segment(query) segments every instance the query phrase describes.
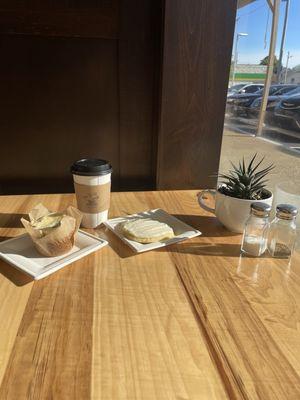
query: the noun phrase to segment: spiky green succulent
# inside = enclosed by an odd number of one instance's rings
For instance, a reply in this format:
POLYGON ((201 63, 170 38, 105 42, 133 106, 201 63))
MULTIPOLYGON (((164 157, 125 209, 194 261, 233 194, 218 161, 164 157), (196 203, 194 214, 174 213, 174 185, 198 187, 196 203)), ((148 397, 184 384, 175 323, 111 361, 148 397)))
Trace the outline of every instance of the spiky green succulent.
POLYGON ((259 170, 259 166, 264 162, 264 157, 259 161, 255 163, 257 153, 252 158, 247 166, 244 159, 240 161, 238 166, 231 163, 233 169, 227 174, 219 174, 221 181, 221 186, 219 189, 223 194, 237 198, 253 200, 259 200, 268 197, 266 194, 266 184, 269 180, 264 179, 275 166, 272 164, 263 169, 259 170))

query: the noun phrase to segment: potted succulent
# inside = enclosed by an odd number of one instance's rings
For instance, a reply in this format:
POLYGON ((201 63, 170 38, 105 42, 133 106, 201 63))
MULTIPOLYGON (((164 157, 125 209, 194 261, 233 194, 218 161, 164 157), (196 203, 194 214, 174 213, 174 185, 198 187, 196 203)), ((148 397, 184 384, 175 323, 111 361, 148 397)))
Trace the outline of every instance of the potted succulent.
POLYGON ((232 169, 226 174, 219 174, 220 184, 217 190, 204 190, 198 194, 198 200, 200 205, 205 209, 209 211, 214 212, 217 217, 224 226, 231 231, 240 233, 243 232, 245 224, 250 212, 250 206, 252 202, 264 202, 272 206, 273 197, 272 192, 267 189, 266 185, 268 181, 266 178, 269 172, 274 168, 273 164, 259 170, 264 158, 256 161, 257 154, 255 154, 247 165, 244 159, 237 165, 232 164, 232 169), (205 203, 206 193, 212 194, 215 198, 215 209, 208 207, 205 203))

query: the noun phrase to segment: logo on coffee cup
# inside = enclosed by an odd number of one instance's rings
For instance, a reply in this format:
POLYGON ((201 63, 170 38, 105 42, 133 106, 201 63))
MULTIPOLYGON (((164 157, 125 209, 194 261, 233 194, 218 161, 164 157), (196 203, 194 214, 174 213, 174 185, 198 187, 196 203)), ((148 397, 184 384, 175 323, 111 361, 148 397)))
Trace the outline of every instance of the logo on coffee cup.
POLYGON ((98 203, 99 199, 99 195, 95 194, 88 194, 84 196, 85 202, 87 207, 96 207, 98 203))

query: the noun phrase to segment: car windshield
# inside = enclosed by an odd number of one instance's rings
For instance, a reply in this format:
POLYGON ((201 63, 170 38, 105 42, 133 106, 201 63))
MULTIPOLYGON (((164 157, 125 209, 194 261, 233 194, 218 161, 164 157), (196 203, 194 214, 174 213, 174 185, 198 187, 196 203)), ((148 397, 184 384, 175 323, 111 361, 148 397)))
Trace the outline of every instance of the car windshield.
POLYGON ((271 86, 270 88, 269 95, 272 95, 276 93, 276 95, 279 90, 283 90, 282 86, 271 86))
POLYGON ((242 94, 246 93, 247 94, 251 93, 251 94, 255 93, 255 94, 261 90, 261 87, 256 85, 250 85, 245 87, 241 89, 240 89, 239 93, 242 94))
POLYGON ((245 86, 244 84, 236 84, 238 85, 234 85, 228 89, 228 92, 234 92, 239 90, 245 86))
POLYGON ((290 87, 286 86, 288 87, 284 87, 274 93, 276 95, 280 95, 291 92, 294 90, 295 90, 295 86, 290 87))
POLYGON ((293 90, 290 91, 286 94, 289 96, 295 95, 300 93, 300 86, 299 86, 293 90))
MULTIPOLYGON (((269 95, 279 94, 280 91, 282 91, 286 90, 287 91, 292 89, 286 88, 288 87, 282 88, 282 86, 271 86, 269 91, 269 95)), ((263 88, 259 90, 256 94, 260 94, 263 95, 263 88)))
POLYGON ((263 94, 263 92, 264 88, 259 89, 256 93, 257 94, 263 94))

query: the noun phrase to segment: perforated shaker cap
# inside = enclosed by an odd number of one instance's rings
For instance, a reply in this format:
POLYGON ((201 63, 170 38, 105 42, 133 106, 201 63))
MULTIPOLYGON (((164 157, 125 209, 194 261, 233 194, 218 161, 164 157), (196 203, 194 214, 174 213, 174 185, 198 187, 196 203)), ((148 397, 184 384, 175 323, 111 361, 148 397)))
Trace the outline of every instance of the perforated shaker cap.
POLYGON ((251 213, 256 216, 261 218, 268 217, 270 213, 271 209, 271 206, 268 204, 264 202, 253 202, 251 205, 251 213))
POLYGON ((276 208, 276 216, 281 219, 291 220, 298 215, 298 211, 297 207, 294 206, 289 204, 278 204, 276 208))

